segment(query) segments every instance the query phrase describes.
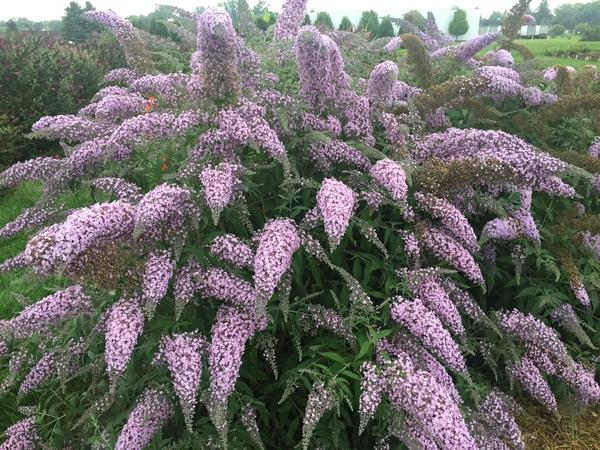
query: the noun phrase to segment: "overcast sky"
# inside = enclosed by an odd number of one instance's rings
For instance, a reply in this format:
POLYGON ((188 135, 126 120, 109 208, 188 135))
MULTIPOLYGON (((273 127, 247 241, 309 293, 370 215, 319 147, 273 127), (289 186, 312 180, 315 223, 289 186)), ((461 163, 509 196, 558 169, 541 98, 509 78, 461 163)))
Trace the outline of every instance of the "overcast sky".
MULTIPOLYGON (((417 3, 399 0, 309 0, 308 9, 335 11, 362 11, 367 9, 382 10, 404 10, 414 8, 424 11, 435 9, 444 9, 459 5, 463 8, 475 8, 479 7, 482 11, 482 15, 486 16, 493 10, 504 10, 509 8, 516 0, 423 0, 417 3)), ((0 20, 6 20, 10 18, 25 17, 35 21, 58 19, 63 15, 64 9, 71 0, 0 0, 0 20)), ((220 0, 93 0, 92 4, 99 10, 111 9, 123 16, 142 14, 146 14, 153 10, 156 4, 169 4, 179 6, 191 10, 198 6, 217 5, 220 0)), ((550 0, 550 7, 554 8, 560 4, 580 2, 582 0, 550 0)), ((266 0, 272 10, 279 11, 283 0, 266 0)), ((248 0, 252 7, 258 0, 248 0)), ((540 1, 534 0, 533 4, 534 10, 540 1)), ((79 3, 83 5, 86 0, 80 0, 79 3)))

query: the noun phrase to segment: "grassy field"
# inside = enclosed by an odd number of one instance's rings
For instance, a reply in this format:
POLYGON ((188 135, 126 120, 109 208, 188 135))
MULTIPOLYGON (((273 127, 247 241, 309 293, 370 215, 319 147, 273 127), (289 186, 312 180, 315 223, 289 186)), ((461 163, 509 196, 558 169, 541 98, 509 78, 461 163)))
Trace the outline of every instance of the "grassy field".
POLYGON ((517 40, 516 43, 523 45, 529 48, 540 61, 542 66, 549 66, 557 64, 571 66, 576 68, 580 68, 589 64, 593 64, 600 67, 600 61, 587 61, 580 59, 559 57, 555 56, 550 56, 547 54, 562 51, 575 51, 588 50, 600 52, 600 42, 581 42, 577 37, 567 38, 562 38, 538 39, 534 40, 526 39, 517 40))

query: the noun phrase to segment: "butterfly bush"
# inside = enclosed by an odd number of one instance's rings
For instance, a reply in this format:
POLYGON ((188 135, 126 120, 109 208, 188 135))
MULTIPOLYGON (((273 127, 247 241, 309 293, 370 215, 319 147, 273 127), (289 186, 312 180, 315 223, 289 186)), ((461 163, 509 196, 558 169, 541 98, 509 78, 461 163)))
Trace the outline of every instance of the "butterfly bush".
POLYGON ((406 175, 400 164, 389 159, 382 159, 372 166, 370 173, 373 178, 379 184, 388 192, 395 201, 401 203, 405 201, 407 196, 408 188, 406 181, 406 175))
POLYGON ((39 207, 26 208, 18 217, 16 217, 13 221, 9 222, 0 228, 0 238, 4 238, 13 236, 25 230, 35 230, 40 228, 55 217, 59 211, 59 209, 52 207, 41 208, 39 207))
POLYGON ((334 248, 339 244, 348 226, 353 213, 356 195, 350 188, 343 183, 335 179, 327 178, 324 181, 316 197, 317 205, 320 215, 323 218, 325 229, 329 239, 330 246, 334 248))
POLYGON ((375 67, 371 73, 368 82, 366 95, 372 103, 381 103, 385 104, 390 102, 392 98, 395 84, 398 76, 398 68, 396 64, 391 61, 385 61, 375 66, 375 67))
POLYGON ((175 316, 178 321, 184 308, 194 297, 200 288, 200 283, 195 276, 200 272, 201 268, 199 264, 194 260, 190 260, 184 265, 178 269, 174 277, 173 288, 173 295, 175 303, 175 316))
MULTIPOLYGON (((598 189, 597 138, 583 155, 582 142, 566 144, 555 136, 558 123, 585 116, 597 90, 595 74, 556 66, 543 70, 514 56, 507 27, 498 48, 481 57, 478 53, 501 37, 493 32, 455 46, 429 13, 423 30, 402 19, 391 20, 422 42, 420 57, 395 58, 405 36, 367 42, 359 32, 324 32, 303 24, 307 1, 286 0, 271 35, 251 27, 246 2, 239 3, 239 25, 222 9, 208 8, 197 14, 166 7, 168 30, 183 39, 177 46, 141 31, 112 12, 90 11, 85 16, 113 32, 125 53, 128 66, 109 71, 95 96, 75 114, 41 117, 33 126, 31 136, 59 141, 64 155, 22 161, 0 172, 1 189, 32 192, 30 201, 0 226, 0 238, 11 238, 0 272, 12 272, 25 286, 0 319, 0 368, 6 373, 0 391, 14 399, 26 418, 7 429, 2 449, 87 448, 94 444, 122 449, 144 449, 161 430, 161 446, 235 447, 251 441, 259 448, 365 448, 524 449, 524 441, 516 422, 519 401, 526 396, 557 416, 565 399, 578 408, 600 402, 600 386, 596 380, 597 352, 593 269, 600 249, 594 189, 598 189), (154 62, 166 54, 190 65, 164 74, 154 62), (58 383, 63 387, 60 414, 46 409, 58 383), (280 424, 267 435, 265 415, 283 411, 280 424), (54 293, 39 300, 26 298, 38 285, 54 293), (567 288, 583 308, 558 303, 567 288), (284 411, 305 410, 293 426, 284 411), (402 78, 411 70, 419 88, 402 78), (534 293, 542 284, 550 303, 534 293), (433 62, 442 58, 455 59, 452 65, 433 62), (358 435, 347 424, 357 419, 358 435)), ((511 22, 520 23, 523 10, 508 13, 511 22)), ((584 121, 586 137, 598 131, 584 121)))
POLYGON ((526 357, 507 368, 507 369, 514 380, 519 383, 522 387, 530 396, 538 401, 546 407, 552 413, 558 413, 556 399, 549 385, 538 368, 531 359, 526 357))
POLYGON ((175 263, 169 251, 156 251, 150 254, 146 262, 143 277, 143 291, 144 309, 147 315, 152 317, 157 306, 161 299, 166 295, 168 287, 174 271, 175 263))
POLYGON ((441 322, 423 303, 420 299, 408 300, 399 299, 393 304, 392 311, 392 318, 397 322, 401 324, 409 330, 411 334, 418 338, 423 344, 427 348, 443 359, 448 366, 459 373, 466 373, 466 367, 464 358, 458 346, 449 333, 444 327, 441 322))
POLYGON ((240 268, 253 268, 254 252, 251 247, 236 236, 231 234, 224 235, 214 239, 209 248, 210 253, 221 260, 240 268))
POLYGON ((68 142, 82 142, 101 137, 105 137, 113 131, 114 126, 109 123, 96 122, 86 118, 72 115, 61 115, 57 116, 46 116, 39 119, 32 127, 32 131, 38 136, 50 139, 59 139, 68 142))
POLYGON ((128 65, 137 70, 144 71, 149 69, 150 62, 148 59, 148 51, 145 43, 136 29, 130 22, 111 11, 98 11, 92 10, 84 13, 85 17, 90 20, 108 28, 117 39, 121 47, 124 51, 128 65))
POLYGON ((190 82, 189 76, 181 73, 176 73, 172 74, 146 75, 136 79, 130 83, 131 90, 144 94, 155 94, 165 101, 174 104, 181 98, 183 98, 186 92, 188 83, 190 82))
POLYGON ((305 10, 307 4, 307 0, 287 0, 283 3, 281 12, 278 17, 273 34, 275 39, 292 39, 296 37, 304 19, 305 10))
POLYGON ((52 327, 67 319, 73 318, 92 311, 93 307, 90 297, 84 292, 82 286, 75 285, 50 295, 27 307, 16 316, 2 324, 2 328, 6 330, 17 339, 30 337, 35 334, 48 332, 52 327))
POLYGON ((312 435, 317 424, 326 413, 335 406, 336 402, 334 394, 331 389, 323 385, 323 383, 317 383, 310 392, 307 401, 306 410, 304 416, 302 428, 302 436, 303 434, 302 445, 303 449, 306 450, 309 448, 309 442, 312 435))
POLYGON ((458 406, 452 399, 449 393, 442 389, 431 375, 424 371, 417 370, 408 373, 404 379, 399 379, 395 381, 389 391, 390 401, 392 405, 400 411, 404 411, 414 420, 418 431, 426 436, 434 436, 443 448, 452 449, 476 449, 477 447, 460 412, 458 406))
POLYGON ((261 232, 258 237, 258 243, 254 259, 253 267, 254 273, 254 284, 258 294, 262 297, 266 299, 270 298, 279 284, 284 275, 289 269, 291 265, 293 255, 300 246, 300 237, 295 224, 291 221, 286 219, 278 219, 267 223, 261 232))
POLYGON ((600 138, 596 138, 590 147, 589 146, 588 154, 593 157, 600 157, 600 138))
POLYGON ((135 208, 134 217, 134 227, 149 238, 155 240, 159 240, 164 239, 171 240, 181 233, 182 227, 185 221, 193 210, 191 202, 191 193, 187 190, 174 185, 170 185, 165 183, 158 186, 151 191, 145 194, 135 208))
POLYGON ((500 49, 488 52, 485 56, 490 62, 492 66, 511 67, 514 65, 514 59, 511 53, 504 49, 500 49))
POLYGON ((211 332, 211 340, 208 354, 211 383, 210 390, 212 399, 218 404, 224 404, 233 390, 238 376, 247 341, 256 333, 266 327, 266 319, 259 317, 252 309, 238 309, 226 306, 222 306, 219 310, 211 332))
POLYGON ((59 170, 63 167, 64 162, 57 158, 47 157, 40 157, 26 161, 17 163, 4 171, 0 175, 0 186, 5 187, 10 187, 25 181, 42 180, 49 180, 59 170))
POLYGON ((5 450, 33 450, 38 448, 41 440, 35 429, 35 417, 28 417, 30 418, 23 419, 7 428, 4 433, 8 438, 0 445, 0 449, 5 450))
POLYGON ((57 224, 43 230, 35 236, 28 242, 25 252, 32 268, 42 274, 49 274, 61 267, 67 267, 73 263, 77 257, 92 246, 112 243, 129 237, 134 230, 134 207, 128 203, 118 201, 109 203, 100 203, 76 211, 69 215, 63 223, 57 224))
POLYGON ((450 298, 444 289, 437 281, 435 274, 427 273, 421 274, 409 275, 409 287, 415 297, 421 299, 427 308, 433 312, 446 326, 450 331, 456 335, 463 335, 465 332, 461 319, 459 311, 450 298))
POLYGON ((447 201, 428 194, 424 194, 417 192, 414 197, 417 206, 425 211, 435 219, 439 220, 442 225, 467 249, 472 253, 478 252, 479 247, 475 233, 472 227, 465 216, 453 205, 447 201))
POLYGON ((207 268, 209 269, 199 271, 196 276, 198 283, 198 288, 203 296, 231 303, 249 307, 256 307, 257 297, 257 293, 254 287, 245 281, 220 268, 207 268))
POLYGON ((155 433, 160 429, 173 413, 173 408, 171 403, 164 393, 155 389, 147 389, 140 397, 135 407, 128 416, 127 421, 119 436, 115 446, 115 450, 141 450, 151 441, 155 433))
POLYGON ((334 334, 345 340, 350 344, 354 344, 354 339, 350 329, 341 316, 333 309, 323 307, 322 305, 308 305, 306 316, 307 321, 317 329, 325 329, 330 331, 334 334))
POLYGON ((237 174, 240 168, 234 164, 222 163, 215 168, 207 167, 200 172, 200 182, 202 186, 205 200, 212 212, 216 222, 218 222, 218 218, 223 209, 234 199, 236 189, 240 183, 237 174))
POLYGON ((397 49, 401 47, 402 43, 402 39, 398 36, 391 38, 389 42, 384 46, 384 50, 387 52, 393 52, 397 49))
POLYGON ((125 370, 137 341, 143 330, 144 320, 144 316, 138 300, 125 298, 120 300, 112 306, 108 313, 105 326, 106 330, 105 339, 105 357, 108 373, 113 379, 121 375, 125 370))
POLYGON ((421 241, 426 249, 432 254, 451 265, 463 274, 468 279, 472 282, 479 284, 483 284, 484 282, 480 267, 466 248, 461 245, 456 239, 443 230, 435 227, 428 227, 423 232, 421 236, 421 241))
POLYGON ((334 165, 344 165, 363 170, 369 170, 371 164, 368 158, 363 154, 348 144, 337 140, 333 140, 323 144, 315 144, 310 147, 308 151, 311 158, 317 163, 318 167, 325 171, 329 171, 333 169, 334 165))
POLYGON ((178 397, 181 405, 188 428, 192 429, 194 411, 197 401, 197 395, 199 388, 202 371, 202 362, 201 357, 207 348, 207 342, 200 336, 193 333, 185 333, 170 336, 166 336, 161 339, 159 350, 154 356, 153 363, 155 365, 163 363, 167 365, 178 397))
POLYGON ((238 60, 235 33, 230 17, 225 11, 214 8, 207 8, 198 18, 197 28, 198 32, 197 39, 197 51, 192 58, 192 74, 190 90, 208 98, 216 100, 229 96, 234 96, 239 93, 240 85, 239 73, 237 68, 238 60))

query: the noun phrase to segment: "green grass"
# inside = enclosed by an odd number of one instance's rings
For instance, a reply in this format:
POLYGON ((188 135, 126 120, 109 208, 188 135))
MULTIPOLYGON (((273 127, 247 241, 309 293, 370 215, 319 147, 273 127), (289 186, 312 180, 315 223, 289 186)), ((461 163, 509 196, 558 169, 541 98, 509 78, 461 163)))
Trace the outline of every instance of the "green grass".
MULTIPOLYGON (((17 299, 19 295, 26 297, 30 301, 35 301, 65 286, 65 280, 51 277, 47 278, 38 277, 27 270, 18 270, 0 274, 0 320, 9 318, 22 308, 17 299)), ((0 193, 0 227, 13 220, 25 209, 33 206, 41 194, 41 186, 36 183, 24 183, 11 190, 0 193)), ((5 239, 0 239, 0 262, 15 256, 23 250, 32 232, 23 232, 13 237, 5 239)), ((78 207, 90 203, 90 197, 88 192, 73 194, 68 194, 62 197, 60 202, 68 208, 78 207)))
MULTIPOLYGON (((23 271, 11 271, 0 275, 0 319, 10 318, 16 311, 22 309, 14 294, 19 294, 29 298, 38 298, 47 294, 44 288, 37 282, 32 282, 32 275, 23 271)), ((40 193, 40 186, 28 183, 17 187, 0 198, 0 227, 17 217, 23 209, 33 206, 40 193)), ((16 255, 25 248, 28 235, 24 232, 14 237, 0 240, 0 262, 16 255)))
POLYGON ((571 66, 577 69, 589 64, 593 64, 600 67, 600 61, 587 61, 578 59, 548 56, 546 52, 553 52, 567 50, 590 50, 600 52, 600 42, 583 42, 575 37, 560 37, 562 38, 539 39, 534 40, 528 39, 521 39, 514 42, 525 46, 531 50, 540 62, 541 66, 551 66, 557 64, 571 66))

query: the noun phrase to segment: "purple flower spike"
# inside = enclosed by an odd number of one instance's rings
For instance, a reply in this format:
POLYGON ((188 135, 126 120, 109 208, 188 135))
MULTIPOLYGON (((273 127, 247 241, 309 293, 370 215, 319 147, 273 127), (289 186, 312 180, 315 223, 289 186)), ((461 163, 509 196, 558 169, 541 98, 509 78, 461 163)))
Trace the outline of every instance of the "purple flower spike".
POLYGON ((164 363, 168 367, 176 393, 183 411, 185 421, 188 429, 192 432, 194 410, 197 402, 197 396, 200 385, 202 370, 202 364, 201 355, 208 349, 208 344, 205 339, 196 333, 183 333, 170 336, 164 336, 161 340, 158 352, 154 356, 153 365, 164 363))
POLYGON ((105 351, 105 357, 108 373, 113 381, 124 372, 128 363, 137 341, 143 330, 144 316, 141 309, 136 300, 132 299, 121 299, 110 308, 106 322, 105 351))
POLYGON ((166 295, 169 283, 173 275, 175 267, 175 263, 169 251, 156 251, 150 254, 146 262, 143 278, 143 291, 144 311, 150 320, 153 316, 157 306, 161 299, 166 295))
POLYGON ((129 416, 126 423, 121 432, 116 443, 115 450, 142 450, 152 439, 154 435, 166 422, 173 413, 173 406, 164 393, 155 389, 148 389, 145 390, 139 399, 137 404, 129 416))
POLYGON ((343 183, 331 178, 328 178, 323 181, 321 188, 317 194, 317 206, 324 222, 325 230, 328 236, 330 248, 333 249, 339 244, 348 226, 353 213, 356 199, 356 194, 347 186, 343 183))
POLYGON ((256 290, 260 297, 267 300, 272 296, 285 273, 290 269, 293 255, 300 246, 301 242, 296 224, 292 221, 288 219, 278 219, 267 223, 261 232, 258 237, 258 245, 254 260, 254 282, 256 290))
POLYGON ((425 306, 421 300, 416 299, 411 301, 404 300, 395 302, 392 307, 392 318, 397 322, 401 324, 409 330, 411 334, 418 338, 424 346, 443 360, 449 367, 458 372, 463 374, 467 374, 467 372, 465 360, 458 346, 454 341, 449 333, 443 326, 439 319, 425 306))

